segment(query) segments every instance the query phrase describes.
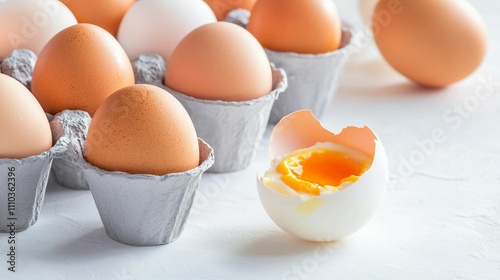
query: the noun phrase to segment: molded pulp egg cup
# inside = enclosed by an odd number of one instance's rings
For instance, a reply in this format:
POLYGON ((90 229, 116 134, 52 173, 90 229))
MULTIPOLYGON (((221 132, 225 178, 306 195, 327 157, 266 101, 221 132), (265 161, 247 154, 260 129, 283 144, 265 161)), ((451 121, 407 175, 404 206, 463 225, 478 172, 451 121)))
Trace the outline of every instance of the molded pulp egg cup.
POLYGON ((106 232, 109 237, 121 243, 134 246, 155 246, 169 243, 177 239, 182 232, 190 211, 202 174, 215 162, 212 148, 202 140, 198 139, 200 154, 200 165, 193 169, 183 172, 167 174, 162 176, 143 174, 131 174, 123 172, 109 172, 96 167, 85 161, 84 156, 84 151, 80 154, 78 149, 68 149, 72 161, 78 162, 83 169, 106 232))
POLYGON ((217 173, 239 171, 249 166, 254 158, 266 128, 273 103, 287 87, 287 80, 285 72, 271 64, 273 79, 272 91, 268 94, 257 99, 239 102, 233 102, 217 100, 203 100, 188 96, 167 87, 163 83, 165 68, 165 63, 159 55, 141 55, 138 59, 134 60, 132 64, 137 83, 150 83, 163 88, 177 98, 187 111, 193 121, 198 137, 202 138, 213 147, 216 160, 214 165, 207 171, 217 173))
POLYGON ((342 190, 317 196, 307 195, 302 195, 290 187, 278 190, 270 188, 263 183, 262 178, 263 173, 258 175, 257 182, 259 196, 262 204, 271 219, 282 229, 292 235, 305 240, 322 242, 339 240, 355 232, 365 225, 372 217, 380 206, 384 198, 389 180, 387 156, 381 142, 369 127, 362 128, 350 126, 343 129, 339 134, 335 134, 325 129, 309 110, 300 110, 285 117, 276 125, 271 135, 269 146, 270 155, 274 158, 283 156, 299 149, 309 147, 319 142, 330 142, 338 144, 362 153, 372 159, 371 165, 354 183, 342 190))
MULTIPOLYGON (((66 149, 67 141, 67 136, 63 134, 49 150, 40 154, 21 159, 0 159, 0 180, 5 186, 0 189, 0 197, 3 207, 0 208, 0 232, 23 231, 35 224, 38 219, 44 198, 53 159, 63 156, 66 149), (13 222, 16 226, 11 226, 13 222)), ((47 116, 50 121, 51 116, 47 116)))
MULTIPOLYGON (((264 48, 268 57, 270 62, 286 71, 288 80, 288 87, 278 100, 274 103, 269 120, 270 124, 275 124, 285 116, 295 111, 303 109, 309 109, 319 118, 321 118, 326 107, 330 106, 332 100, 339 85, 339 81, 346 61, 350 54, 358 47, 362 45, 363 33, 347 24, 343 24, 342 29, 342 41, 339 49, 329 52, 321 54, 302 54, 291 52, 278 52, 264 48)), ((250 13, 237 9, 229 13, 225 20, 246 27, 250 13)))
POLYGON ((334 51, 322 54, 301 54, 289 52, 276 52, 265 48, 269 60, 277 66, 284 69, 288 75, 289 85, 286 92, 275 102, 271 112, 270 123, 275 124, 285 116, 295 111, 303 109, 309 109, 319 118, 321 118, 326 107, 330 106, 339 84, 340 78, 344 68, 345 63, 352 52, 355 46, 359 46, 362 35, 353 28, 347 25, 343 25, 342 40, 340 48, 334 51))

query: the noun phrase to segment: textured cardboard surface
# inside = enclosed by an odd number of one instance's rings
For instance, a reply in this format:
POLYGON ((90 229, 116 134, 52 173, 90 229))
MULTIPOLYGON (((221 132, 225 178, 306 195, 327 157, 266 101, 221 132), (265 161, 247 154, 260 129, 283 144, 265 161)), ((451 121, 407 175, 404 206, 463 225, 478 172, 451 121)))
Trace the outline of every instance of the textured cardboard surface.
POLYGON ((200 163, 199 167, 180 173, 173 173, 162 176, 129 174, 122 172, 108 172, 93 166, 85 161, 81 155, 73 154, 72 158, 80 162, 89 183, 91 191, 107 234, 113 239, 124 244, 139 246, 152 246, 166 244, 175 240, 181 233, 189 213, 202 175, 214 162, 213 149, 199 138, 200 154, 200 163))
MULTIPOLYGON (((68 149, 78 149, 72 153, 83 154, 86 136, 91 119, 87 112, 75 110, 66 110, 55 115, 54 119, 51 123, 53 134, 53 139, 58 139, 63 136, 66 136, 60 141, 65 141, 68 149)), ((55 178, 58 183, 67 188, 78 190, 88 190, 89 188, 88 184, 81 168, 69 155, 67 150, 61 158, 54 159, 52 166, 52 170, 55 178)))
POLYGON ((31 90, 32 72, 37 59, 36 54, 29 50, 25 49, 18 49, 14 50, 10 56, 1 61, 0 66, 1 73, 5 74, 12 77, 20 82, 30 90, 31 90))

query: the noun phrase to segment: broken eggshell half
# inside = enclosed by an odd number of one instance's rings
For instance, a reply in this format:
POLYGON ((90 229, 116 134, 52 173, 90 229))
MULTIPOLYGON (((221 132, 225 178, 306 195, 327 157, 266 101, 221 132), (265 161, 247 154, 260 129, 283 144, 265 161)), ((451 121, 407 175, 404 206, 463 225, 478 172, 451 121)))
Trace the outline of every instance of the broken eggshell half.
POLYGON ((269 152, 275 162, 283 157, 300 149, 311 147, 319 143, 328 142, 339 148, 340 152, 351 152, 364 155, 368 160, 366 167, 357 179, 347 186, 337 191, 326 192, 316 195, 301 192, 285 184, 280 187, 264 185, 264 174, 258 174, 257 183, 261 203, 272 220, 282 229, 292 235, 305 240, 321 242, 339 240, 357 231, 368 222, 380 206, 386 191, 388 183, 388 162, 382 143, 370 128, 349 126, 344 128, 338 135, 325 129, 309 110, 299 110, 285 117, 275 126, 271 135, 269 146, 269 152))

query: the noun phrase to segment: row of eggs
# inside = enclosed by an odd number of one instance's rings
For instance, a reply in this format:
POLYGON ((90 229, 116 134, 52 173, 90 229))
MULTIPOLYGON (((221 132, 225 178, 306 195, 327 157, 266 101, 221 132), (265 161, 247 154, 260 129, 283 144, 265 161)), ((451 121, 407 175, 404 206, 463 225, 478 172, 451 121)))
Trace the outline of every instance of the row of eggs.
POLYGON ((159 53, 167 62, 177 43, 189 32, 202 25, 224 19, 229 11, 236 8, 253 9, 248 24, 248 29, 264 47, 279 51, 291 51, 301 53, 321 53, 335 50, 339 47, 341 34, 339 15, 333 2, 322 0, 307 4, 295 3, 291 4, 286 1, 260 1, 252 0, 238 1, 208 0, 204 1, 198 0, 178 1, 168 0, 114 1, 52 0, 30 0, 12 1, 8 0, 0 4, 0 58, 5 57, 18 48, 30 49, 38 54, 49 39, 59 31, 78 22, 95 24, 103 28, 116 37, 125 50, 130 60, 136 59, 141 53, 159 53), (299 15, 304 18, 297 21, 299 15), (283 11, 283 6, 289 10, 283 11), (290 36, 292 30, 296 31, 290 36))
MULTIPOLYGON (((104 28, 117 38, 131 60, 136 59, 141 53, 160 53, 167 63, 176 44, 189 32, 201 25, 223 19, 231 9, 244 8, 252 11, 246 28, 254 35, 264 48, 277 51, 310 54, 326 53, 337 49, 341 39, 340 18, 332 0, 298 1, 243 0, 239 1, 215 0, 195 0, 183 1, 161 0, 122 1, 44 0, 40 1, 30 0, 13 1, 7 0, 0 5, 0 58, 7 57, 15 48, 24 48, 32 50, 37 54, 51 37, 64 28, 79 22, 93 23, 104 28)), ((486 30, 480 15, 464 0, 431 1, 391 0, 360 0, 359 4, 363 18, 373 31, 375 41, 384 58, 398 71, 412 81, 425 86, 443 87, 463 79, 475 70, 485 57, 487 45, 486 30)))

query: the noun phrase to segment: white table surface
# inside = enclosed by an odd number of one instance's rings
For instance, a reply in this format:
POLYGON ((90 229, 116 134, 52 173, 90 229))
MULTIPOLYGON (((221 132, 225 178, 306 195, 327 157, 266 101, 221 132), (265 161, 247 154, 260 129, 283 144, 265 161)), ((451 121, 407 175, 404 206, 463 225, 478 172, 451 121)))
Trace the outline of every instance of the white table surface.
MULTIPOLYGON (((470 1, 482 14, 489 29, 490 48, 486 60, 477 72, 462 82, 443 90, 427 91, 409 83, 385 63, 372 44, 361 49, 348 61, 338 92, 322 121, 325 127, 337 131, 346 125, 368 125, 379 135, 386 149, 390 165, 390 185, 383 205, 371 221, 358 232, 339 242, 321 244, 301 241, 283 232, 270 220, 260 204, 255 184, 255 174, 268 165, 267 144, 269 128, 254 164, 244 171, 230 174, 204 175, 191 213, 182 236, 171 244, 155 247, 133 247, 120 244, 107 237, 90 192, 65 189, 50 181, 40 217, 34 226, 17 235, 17 273, 8 272, 6 262, 0 262, 0 279, 104 279, 108 280, 143 279, 455 279, 500 279, 500 3, 496 1, 470 1), (428 142, 437 129, 444 133, 445 141, 437 144, 423 157, 418 143, 428 142), (474 96, 476 90, 485 90, 482 80, 493 92, 481 101, 474 96), (461 106, 465 108, 462 115, 452 112, 461 106)), ((355 1, 337 0, 337 6, 344 19, 361 26, 355 1)), ((0 253, 7 251, 7 234, 0 234, 0 253)))

